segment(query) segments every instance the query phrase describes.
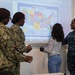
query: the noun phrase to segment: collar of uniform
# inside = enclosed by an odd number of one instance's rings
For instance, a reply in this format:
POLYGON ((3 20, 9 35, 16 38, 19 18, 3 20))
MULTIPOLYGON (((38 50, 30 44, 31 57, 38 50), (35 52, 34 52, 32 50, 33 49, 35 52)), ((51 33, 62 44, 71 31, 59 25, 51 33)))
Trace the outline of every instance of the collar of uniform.
POLYGON ((16 24, 15 24, 19 29, 20 27, 20 25, 16 24))
POLYGON ((0 25, 4 25, 1 21, 0 24, 0 25))
POLYGON ((75 32, 75 29, 72 31, 75 32))

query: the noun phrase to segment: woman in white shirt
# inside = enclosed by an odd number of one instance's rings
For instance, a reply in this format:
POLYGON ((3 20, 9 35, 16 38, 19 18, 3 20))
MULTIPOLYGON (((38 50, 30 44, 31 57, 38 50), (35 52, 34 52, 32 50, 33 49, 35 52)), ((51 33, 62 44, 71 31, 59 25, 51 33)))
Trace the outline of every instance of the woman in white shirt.
POLYGON ((48 69, 49 73, 55 73, 60 72, 60 68, 62 60, 60 53, 62 42, 64 38, 64 34, 62 25, 58 23, 56 23, 53 27, 51 35, 51 38, 49 39, 48 46, 44 48, 45 47, 41 47, 40 50, 40 51, 44 52, 48 54, 48 69))

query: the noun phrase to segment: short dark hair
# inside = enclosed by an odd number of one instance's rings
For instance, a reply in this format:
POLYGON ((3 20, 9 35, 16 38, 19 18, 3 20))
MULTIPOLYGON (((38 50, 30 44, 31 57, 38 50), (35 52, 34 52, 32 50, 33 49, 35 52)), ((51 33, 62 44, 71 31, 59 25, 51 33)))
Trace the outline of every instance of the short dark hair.
POLYGON ((75 17, 74 19, 71 21, 75 21, 75 17))
POLYGON ((10 11, 4 8, 0 8, 0 21, 4 20, 5 19, 10 17, 10 11))
POLYGON ((25 19, 25 15, 21 12, 17 12, 13 15, 13 19, 10 21, 14 24, 18 22, 22 19, 25 19))
POLYGON ((64 34, 62 25, 59 23, 55 23, 57 24, 54 24, 51 35, 54 40, 55 38, 58 42, 62 42, 64 38, 64 34))

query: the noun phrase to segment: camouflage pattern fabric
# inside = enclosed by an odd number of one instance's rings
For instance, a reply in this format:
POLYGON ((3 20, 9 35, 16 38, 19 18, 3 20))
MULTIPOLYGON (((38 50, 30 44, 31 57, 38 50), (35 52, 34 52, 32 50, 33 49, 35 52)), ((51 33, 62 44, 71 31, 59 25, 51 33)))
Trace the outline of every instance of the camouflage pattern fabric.
MULTIPOLYGON (((18 51, 14 50, 14 43, 11 36, 11 32, 10 31, 9 28, 4 25, 4 24, 0 23, 0 54, 1 54, 1 52, 3 52, 3 56, 2 57, 0 57, 0 60, 1 58, 5 60, 10 61, 10 63, 6 63, 7 66, 6 67, 0 67, 0 71, 12 71, 15 75, 18 75, 18 74, 16 74, 15 69, 16 68, 16 65, 18 62, 24 61, 25 58, 25 55, 24 55, 20 53, 18 51), (11 66, 10 66, 10 63, 11 63, 11 66), (3 56, 5 57, 4 59, 3 56), (8 66, 9 65, 9 66, 8 66)), ((0 55, 1 56, 1 55, 0 55)), ((0 62, 1 63, 1 62, 0 62)))
POLYGON ((14 42, 16 44, 17 48, 20 53, 26 52, 25 45, 25 37, 24 33, 20 27, 19 25, 15 24, 16 25, 12 25, 10 29, 11 31, 14 42))
MULTIPOLYGON (((24 53, 22 52, 26 52, 25 45, 25 36, 22 30, 19 25, 15 24, 16 25, 12 25, 10 28, 12 35, 11 35, 13 38, 14 42, 17 47, 17 51, 22 54, 24 53)), ((17 65, 16 70, 16 74, 20 75, 20 62, 18 62, 17 65)))

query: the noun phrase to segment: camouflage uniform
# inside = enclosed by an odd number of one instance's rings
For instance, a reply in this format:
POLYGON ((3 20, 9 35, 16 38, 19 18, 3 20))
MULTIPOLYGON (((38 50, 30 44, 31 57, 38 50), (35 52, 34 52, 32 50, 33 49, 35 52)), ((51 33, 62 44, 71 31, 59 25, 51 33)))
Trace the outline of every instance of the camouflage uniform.
MULTIPOLYGON (((14 34, 13 38, 14 42, 15 43, 17 47, 17 51, 21 54, 23 54, 23 52, 26 52, 25 45, 24 41, 25 43, 25 36, 22 30, 19 25, 15 24, 14 26, 13 24, 10 28, 10 29, 12 33, 13 36, 14 34)), ((21 73, 19 73, 20 71, 20 62, 18 62, 17 65, 16 69, 18 73, 18 75, 21 73)))
MULTIPOLYGON (((16 68, 16 64, 17 62, 24 61, 25 60, 25 56, 19 53, 18 51, 14 50, 14 47, 13 46, 14 46, 14 43, 12 42, 13 41, 10 35, 11 34, 9 28, 5 26, 4 24, 0 23, 0 54, 3 53, 2 55, 2 57, 0 57, 0 60, 2 58, 4 61, 5 62, 5 60, 10 62, 10 63, 7 62, 5 67, 2 65, 2 66, 0 66, 0 71, 2 72, 2 71, 12 71, 16 75, 19 75, 15 73, 17 71, 15 69, 16 68), (4 56, 4 59, 3 56, 4 56)), ((0 63, 1 63, 1 60, 0 63)), ((0 56, 1 56, 1 55, 0 56)))
POLYGON ((64 40, 63 43, 63 45, 68 44, 68 48, 67 59, 68 69, 72 75, 75 75, 75 30, 71 32, 70 32, 64 40))
POLYGON ((21 53, 26 52, 25 45, 24 41, 25 43, 25 36, 23 31, 20 27, 19 25, 15 24, 16 25, 12 25, 10 28, 12 35, 10 36, 15 35, 13 37, 14 43, 15 43, 17 47, 19 52, 21 53))

